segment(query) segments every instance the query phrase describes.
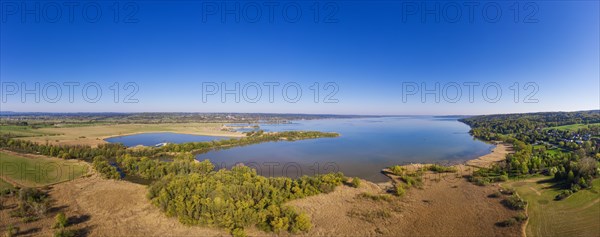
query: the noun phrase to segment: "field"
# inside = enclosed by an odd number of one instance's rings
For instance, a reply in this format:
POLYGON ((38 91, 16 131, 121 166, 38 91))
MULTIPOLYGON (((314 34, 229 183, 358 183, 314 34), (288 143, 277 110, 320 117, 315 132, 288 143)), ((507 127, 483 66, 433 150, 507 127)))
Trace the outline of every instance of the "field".
POLYGON ((87 172, 88 166, 84 162, 73 160, 62 160, 55 158, 48 158, 40 156, 27 155, 25 156, 10 152, 0 152, 0 177, 6 182, 22 186, 35 187, 58 183, 74 179, 81 176, 87 172))
MULTIPOLYGON (((53 136, 39 136, 25 137, 25 139, 41 143, 75 145, 85 145, 96 146, 100 144, 106 143, 103 139, 114 136, 117 136, 149 132, 169 132, 190 134, 197 135, 204 135, 225 136, 236 137, 245 136, 241 133, 221 130, 223 124, 219 123, 169 123, 167 124, 123 124, 78 126, 53 127, 24 130, 29 133, 42 134, 58 134, 53 136)), ((3 125, 0 129, 5 129, 3 125)))
POLYGON ((30 126, 23 126, 7 125, 4 125, 0 126, 0 135, 8 135, 16 137, 31 137, 44 136, 59 135, 56 133, 47 132, 40 130, 42 129, 33 128, 30 126))
POLYGON ((518 194, 529 203, 528 209, 529 219, 526 231, 528 237, 539 236, 597 236, 600 232, 600 179, 595 179, 592 190, 582 190, 563 200, 555 202, 554 198, 560 191, 551 185, 555 184, 550 182, 547 177, 509 182, 503 186, 515 188, 518 194))
MULTIPOLYGON (((497 191, 498 187, 493 185, 479 186, 468 182, 463 178, 454 173, 436 174, 428 171, 424 178, 423 189, 411 187, 403 197, 392 197, 390 201, 382 200, 377 200, 361 197, 361 193, 368 193, 372 195, 381 195, 385 193, 383 186, 392 184, 376 184, 364 181, 358 189, 346 186, 339 187, 332 193, 318 195, 292 201, 288 204, 308 213, 316 225, 307 234, 311 236, 521 236, 521 226, 517 225, 510 227, 499 227, 496 223, 516 215, 520 212, 505 208, 501 203, 502 198, 489 198, 488 195, 497 191)), ((461 176, 469 173, 472 168, 461 165, 457 167, 461 176)))
POLYGON ((550 129, 567 130, 571 131, 575 131, 578 129, 587 127, 591 125, 594 126, 600 126, 600 123, 593 123, 591 124, 575 124, 559 126, 547 128, 544 130, 550 129))

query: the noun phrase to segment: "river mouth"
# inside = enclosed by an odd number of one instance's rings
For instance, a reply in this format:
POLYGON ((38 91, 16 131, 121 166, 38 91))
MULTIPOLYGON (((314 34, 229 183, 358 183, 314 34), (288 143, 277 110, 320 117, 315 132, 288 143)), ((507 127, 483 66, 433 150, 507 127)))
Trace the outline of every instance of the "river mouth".
MULTIPOLYGON (((294 178, 304 175, 313 175, 334 172, 341 172, 350 177, 358 177, 375 182, 385 182, 389 180, 380 170, 390 166, 417 163, 457 164, 490 153, 494 146, 475 139, 468 134, 470 127, 456 120, 459 118, 424 116, 405 116, 398 117, 302 120, 279 124, 260 124, 258 129, 254 124, 236 125, 247 130, 250 126, 253 130, 260 129, 268 132, 309 130, 340 133, 340 137, 303 140, 270 142, 216 150, 196 155, 196 159, 201 160, 209 159, 217 168, 230 168, 240 163, 256 169, 260 175, 273 177, 284 176, 294 178)), ((161 142, 182 143, 178 136, 196 136, 181 134, 169 134, 170 139, 147 138, 158 135, 146 134, 122 136, 121 139, 133 139, 127 144, 146 144, 151 146, 161 142), (140 135, 145 139, 141 142, 140 135)), ((199 136, 187 138, 208 139, 206 140, 223 139, 222 137, 199 136)), ((186 140, 186 142, 195 142, 201 140, 186 140)))

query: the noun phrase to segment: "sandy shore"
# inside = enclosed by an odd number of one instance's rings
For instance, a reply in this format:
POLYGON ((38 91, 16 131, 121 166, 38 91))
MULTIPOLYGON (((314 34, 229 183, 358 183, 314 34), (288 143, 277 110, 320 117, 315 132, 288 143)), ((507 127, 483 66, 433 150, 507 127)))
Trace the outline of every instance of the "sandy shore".
POLYGON ((504 143, 497 143, 496 147, 492 151, 491 153, 487 154, 476 159, 470 160, 466 162, 466 165, 475 167, 480 168, 488 168, 492 165, 504 160, 507 154, 514 152, 512 145, 504 143))

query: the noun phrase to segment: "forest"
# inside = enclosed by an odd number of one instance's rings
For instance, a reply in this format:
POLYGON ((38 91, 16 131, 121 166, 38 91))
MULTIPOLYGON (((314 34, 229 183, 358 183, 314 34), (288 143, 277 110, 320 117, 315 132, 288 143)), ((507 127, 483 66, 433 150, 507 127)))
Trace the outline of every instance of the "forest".
POLYGON ((564 190, 556 199, 562 199, 579 190, 591 187, 593 179, 600 177, 600 111, 533 113, 529 114, 513 114, 476 116, 460 120, 471 127, 471 134, 476 137, 488 141, 502 141, 513 145, 515 152, 508 155, 506 161, 489 170, 480 170, 474 176, 474 180, 481 183, 491 182, 504 180, 503 176, 516 177, 528 176, 539 174, 553 176, 556 182, 562 182, 564 190), (578 124, 577 129, 561 129, 557 126, 578 124))

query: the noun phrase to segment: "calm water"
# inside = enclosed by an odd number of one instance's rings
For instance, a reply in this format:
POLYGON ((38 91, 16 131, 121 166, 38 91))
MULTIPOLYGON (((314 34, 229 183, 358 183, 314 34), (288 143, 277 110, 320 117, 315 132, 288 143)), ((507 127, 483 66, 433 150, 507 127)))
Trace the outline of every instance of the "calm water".
POLYGON ((144 133, 140 134, 131 135, 115 137, 104 139, 108 142, 113 143, 121 143, 126 146, 130 147, 140 145, 149 146, 153 146, 163 142, 176 143, 199 142, 216 140, 218 139, 222 139, 225 137, 209 136, 191 135, 187 134, 167 133, 144 133))
POLYGON ((337 138, 327 138, 289 142, 283 141, 266 143, 215 151, 198 155, 197 160, 209 159, 218 167, 224 167, 229 168, 237 163, 241 163, 256 168, 262 175, 271 176, 285 176, 294 177, 302 175, 312 175, 316 173, 326 173, 330 171, 341 171, 348 176, 356 176, 377 182, 388 180, 380 172, 383 168, 397 164, 402 164, 422 162, 436 162, 443 163, 461 162, 489 153, 494 146, 474 139, 468 134, 469 127, 455 119, 428 117, 386 117, 382 118, 335 119, 297 121, 287 124, 262 124, 261 129, 268 131, 313 130, 328 132, 337 132, 342 135, 337 138))
MULTIPOLYGON (((200 160, 209 159, 218 167, 230 168, 234 165, 240 163, 256 168, 260 174, 267 176, 282 176, 295 177, 333 171, 341 171, 348 176, 356 176, 377 182, 388 180, 380 173, 381 169, 392 165, 423 162, 450 163, 465 161, 489 153, 494 146, 474 139, 468 134, 469 127, 451 118, 419 117, 385 117, 382 118, 332 119, 295 121, 287 124, 261 124, 261 130, 270 131, 313 130, 328 132, 338 132, 342 136, 335 138, 325 138, 290 142, 284 141, 265 143, 214 151, 196 156, 200 160)), ((178 143, 215 140, 223 137, 202 136, 168 133, 148 133, 106 139, 110 142, 120 142, 127 146, 144 145, 151 146, 164 142, 178 143)))

